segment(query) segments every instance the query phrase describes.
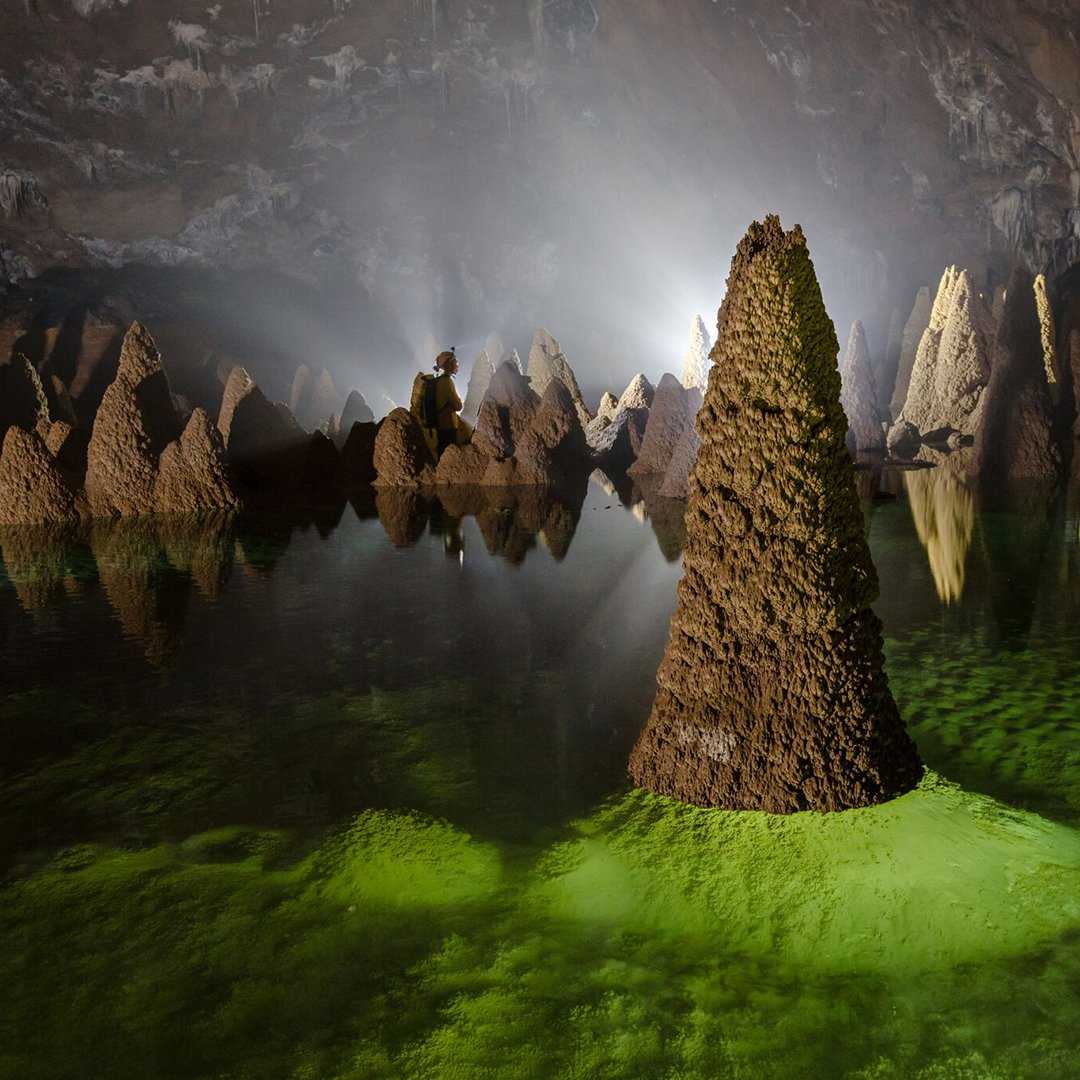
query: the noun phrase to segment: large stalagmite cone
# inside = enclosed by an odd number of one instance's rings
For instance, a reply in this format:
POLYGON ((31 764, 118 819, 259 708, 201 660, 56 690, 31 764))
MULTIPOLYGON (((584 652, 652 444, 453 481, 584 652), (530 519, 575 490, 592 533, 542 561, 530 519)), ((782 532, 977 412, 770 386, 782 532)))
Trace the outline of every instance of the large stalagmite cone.
POLYGON ((696 424, 703 441, 690 482, 684 572, 652 712, 630 757, 629 772, 641 787, 697 805, 785 813, 809 809, 829 811, 878 803, 914 787, 921 775, 920 759, 899 715, 884 672, 880 623, 869 607, 877 595, 877 579, 865 538, 853 467, 845 448, 846 420, 841 406, 836 333, 826 312, 801 228, 785 234, 777 217, 753 224, 736 251, 720 316, 710 385, 696 424))

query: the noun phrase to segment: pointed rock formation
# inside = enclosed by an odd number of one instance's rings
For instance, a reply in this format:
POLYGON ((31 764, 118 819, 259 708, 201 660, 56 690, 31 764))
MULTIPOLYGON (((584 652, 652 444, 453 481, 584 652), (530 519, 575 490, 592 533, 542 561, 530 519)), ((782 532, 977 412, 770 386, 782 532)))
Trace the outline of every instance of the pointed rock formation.
POLYGON ((676 447, 687 431, 693 428, 695 414, 691 404, 692 400, 691 393, 671 374, 665 373, 657 386, 638 456, 627 472, 636 477, 649 474, 665 475, 671 464, 676 447))
POLYGON ((477 429, 495 445, 500 445, 500 430, 509 437, 511 445, 515 445, 525 431, 529 430, 540 406, 540 399, 527 378, 522 375, 514 363, 508 361, 500 365, 492 379, 478 417, 477 429), (485 408, 489 401, 495 408, 485 408), (498 417, 498 425, 493 421, 498 417))
POLYGON ((552 379, 557 378, 562 382, 569 392, 582 425, 587 425, 592 418, 583 398, 575 376, 558 341, 544 329, 538 329, 535 333, 529 356, 528 373, 533 391, 542 398, 552 379))
POLYGON ((928 286, 923 286, 918 291, 913 309, 903 329, 897 371, 891 399, 890 412, 893 419, 898 418, 903 409, 906 400, 917 351, 923 335, 929 324, 931 309, 930 291, 928 286))
POLYGON ((697 388, 704 393, 707 388, 709 371, 711 366, 710 353, 712 345, 708 331, 702 317, 699 315, 694 318, 691 329, 689 343, 684 357, 681 382, 688 389, 697 388))
POLYGON ((49 422, 49 408, 45 392, 38 374, 28 359, 23 354, 15 354, 9 361, 0 364, 0 438, 11 425, 16 425, 28 431, 35 430, 40 421, 49 422))
POLYGON ((494 366, 485 347, 477 356, 473 364, 468 383, 466 396, 463 407, 462 416, 470 420, 476 417, 494 375, 494 366))
POLYGON ((414 488, 434 484, 436 463, 428 447, 417 421, 407 409, 395 408, 382 420, 375 442, 374 453, 374 465, 377 476, 374 485, 380 488, 414 488))
POLYGON ((989 480, 1052 479, 1061 475, 1062 456, 1055 437, 1054 409, 1047 374, 1053 368, 1044 353, 1044 341, 1040 338, 1039 290, 1026 270, 1015 268, 1010 278, 993 344, 991 375, 985 391, 982 421, 976 434, 971 464, 971 471, 989 480))
POLYGON ((973 286, 968 271, 950 268, 943 277, 928 326, 918 349, 906 401, 900 418, 914 424, 924 436, 931 431, 954 430, 974 436, 981 420, 983 391, 989 381, 991 328, 989 313, 973 286))
POLYGON ((159 513, 180 514, 204 514, 208 512, 236 509, 239 505, 239 499, 227 475, 224 444, 220 433, 202 408, 195 408, 179 439, 169 444, 161 455, 154 491, 154 510, 159 513))
POLYGON ((366 424, 375 422, 375 415, 363 396, 359 391, 354 389, 349 394, 341 413, 339 423, 339 431, 343 440, 347 440, 354 423, 366 424))
POLYGON ((314 378, 314 374, 309 366, 302 363, 295 371, 291 386, 288 404, 291 411, 294 415, 298 415, 306 406, 312 395, 314 378))
POLYGON ((1056 335, 1052 306, 1047 291, 1046 280, 1044 274, 1038 274, 1035 278, 1033 284, 1037 318, 1040 331, 1040 338, 1046 381, 1051 390, 1051 396, 1056 394, 1059 381, 1055 339, 1056 335))
POLYGON ((138 322, 132 324, 124 338, 116 377, 105 392, 95 418, 87 455, 86 494, 94 517, 129 516, 152 512, 154 508, 154 491, 159 459, 166 446, 180 435, 179 425, 158 351, 149 332, 138 322))
POLYGON ((294 374, 288 405, 290 411, 302 425, 308 428, 315 428, 327 421, 330 416, 339 415, 343 412, 343 401, 330 373, 325 367, 316 372, 307 365, 302 363, 294 374))
POLYGON ((599 416, 586 427, 586 438, 589 446, 605 468, 625 472, 637 457, 644 439, 649 413, 655 394, 653 386, 643 374, 638 373, 631 381, 619 399, 614 413, 611 417, 599 416))
POLYGON ((652 712, 630 758, 630 775, 644 788, 697 805, 787 813, 806 809, 835 810, 878 803, 914 787, 921 774, 918 756, 897 711, 884 674, 880 623, 870 608, 878 590, 845 441, 846 421, 839 401, 838 346, 800 228, 784 234, 776 216, 752 225, 735 254, 724 300, 709 387, 697 424, 703 441, 690 486, 684 574, 652 712))
POLYGON ((687 499, 689 492, 689 478, 695 465, 701 442, 695 425, 691 423, 676 445, 659 490, 659 495, 664 498, 687 499))
POLYGON ((618 400, 617 409, 650 409, 654 403, 655 389, 644 373, 638 373, 631 380, 618 400))
POLYGON ((553 378, 547 385, 533 420, 532 429, 555 459, 566 465, 585 461, 589 453, 580 419, 580 411, 570 391, 560 378, 553 378))
POLYGON ((605 391, 602 396, 599 403, 596 419, 607 417, 609 419, 613 418, 618 406, 618 399, 609 391, 605 391))
POLYGON ((74 523, 80 516, 77 498, 37 431, 27 431, 16 424, 6 430, 0 454, 0 524, 6 525, 74 523))
POLYGON ((353 492, 356 488, 371 485, 376 478, 374 462, 374 450, 379 424, 357 422, 352 425, 341 452, 339 470, 339 481, 344 490, 353 492))
POLYGON ((886 348, 880 373, 875 378, 878 415, 888 420, 891 416, 889 405, 895 384, 899 367, 903 341, 903 321, 899 309, 893 308, 886 337, 886 348))
POLYGON ((454 445, 447 447, 439 459, 435 474, 435 482, 440 485, 457 485, 478 486, 483 484, 493 459, 475 444, 461 446, 454 445))
POLYGON ((846 352, 840 367, 841 379, 841 403, 848 421, 850 443, 856 452, 882 452, 885 448, 885 435, 877 404, 877 394, 869 352, 862 323, 857 320, 852 327, 846 352))

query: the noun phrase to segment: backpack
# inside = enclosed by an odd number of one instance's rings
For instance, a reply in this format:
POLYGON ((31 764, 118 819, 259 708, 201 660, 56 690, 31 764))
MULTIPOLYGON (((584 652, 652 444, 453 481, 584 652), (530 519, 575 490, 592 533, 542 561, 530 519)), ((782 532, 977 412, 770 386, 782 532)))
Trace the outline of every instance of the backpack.
POLYGON ((414 380, 410 404, 410 411, 424 427, 433 429, 437 428, 438 419, 436 403, 437 385, 437 377, 420 371, 414 380))

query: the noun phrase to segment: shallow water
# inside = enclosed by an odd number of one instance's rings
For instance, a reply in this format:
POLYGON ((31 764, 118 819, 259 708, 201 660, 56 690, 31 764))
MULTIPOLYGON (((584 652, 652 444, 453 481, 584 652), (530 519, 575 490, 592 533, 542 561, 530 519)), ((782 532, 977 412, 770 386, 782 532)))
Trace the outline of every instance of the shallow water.
POLYGON ((0 1075, 24 1077, 1029 1077, 1080 1076, 1080 520, 1074 501, 1034 491, 986 501, 938 471, 885 478, 885 493, 865 503, 893 689, 930 770, 921 789, 887 806, 832 817, 705 813, 628 790, 625 757, 648 708, 679 574, 680 508, 654 500, 629 508, 594 482, 580 507, 530 495, 494 502, 459 493, 448 507, 392 497, 287 521, 133 524, 72 536, 0 533, 0 721, 0 1075))

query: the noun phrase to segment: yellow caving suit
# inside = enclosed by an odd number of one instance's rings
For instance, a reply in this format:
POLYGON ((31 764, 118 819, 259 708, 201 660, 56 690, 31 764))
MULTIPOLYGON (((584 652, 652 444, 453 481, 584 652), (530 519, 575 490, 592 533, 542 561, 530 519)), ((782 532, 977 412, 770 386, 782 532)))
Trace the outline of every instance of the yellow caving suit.
POLYGON ((432 453, 437 459, 445 447, 452 444, 467 445, 471 440, 474 429, 457 415, 463 407, 451 375, 444 373, 437 375, 420 372, 414 381, 410 407, 410 411, 417 420, 432 453), (426 411, 424 403, 425 397, 432 389, 433 382, 436 425, 431 426, 425 422, 426 411))

